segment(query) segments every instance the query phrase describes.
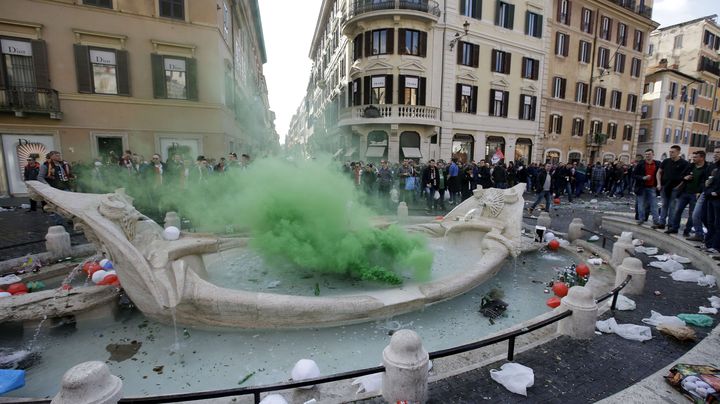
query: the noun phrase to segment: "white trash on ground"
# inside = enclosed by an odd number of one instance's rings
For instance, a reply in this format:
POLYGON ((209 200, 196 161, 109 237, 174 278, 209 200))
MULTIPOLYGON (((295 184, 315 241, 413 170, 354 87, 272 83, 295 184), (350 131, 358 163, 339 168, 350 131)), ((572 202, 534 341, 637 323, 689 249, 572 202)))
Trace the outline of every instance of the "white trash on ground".
POLYGON ((718 313, 718 309, 713 307, 708 307, 700 306, 699 309, 698 314, 716 314, 718 313))
POLYGON ((716 277, 712 275, 704 275, 699 278, 697 282, 699 286, 705 286, 712 287, 716 285, 716 277))
MULTIPOLYGON (((317 364, 314 360, 308 359, 300 359, 294 366, 291 372, 291 377, 293 381, 300 381, 302 380, 316 378, 320 376, 320 372, 319 368, 317 364)), ((314 386, 304 386, 303 389, 309 389, 314 386)))
POLYGON ((720 297, 716 296, 712 296, 707 299, 710 301, 711 305, 711 307, 720 309, 720 297))
POLYGON ((666 261, 671 257, 667 254, 662 254, 658 255, 650 256, 650 258, 653 258, 659 261, 663 261, 662 262, 666 261))
POLYGON ((651 318, 643 318, 641 321, 646 324, 654 326, 657 326, 661 324, 665 324, 670 326, 677 327, 686 326, 685 321, 675 316, 665 316, 651 309, 651 318))
POLYGON ((671 274, 672 279, 676 281, 689 282, 697 283, 700 278, 704 276, 704 272, 697 270, 679 270, 671 274))
POLYGON ((639 246, 635 247, 635 252, 638 253, 643 253, 649 256, 658 254, 658 248, 656 247, 650 247, 639 246))
POLYGON ((593 236, 589 237, 588 241, 592 242, 597 241, 599 240, 599 236, 595 235, 591 235, 593 236))
POLYGON ((11 274, 1 277, 0 278, 0 285, 9 285, 15 283, 22 282, 22 279, 16 275, 12 274, 11 274))
POLYGON ((383 373, 375 373, 368 375, 362 376, 354 380, 351 384, 360 386, 356 392, 357 395, 363 392, 378 392, 382 390, 383 382, 383 373))
MULTIPOLYGON (((631 299, 619 293, 616 303, 616 309, 622 311, 630 311, 636 309, 636 302, 631 299)), ((612 305, 612 298, 607 300, 608 305, 612 305)))
POLYGON ((671 259, 667 259, 666 261, 655 261, 650 263, 649 266, 661 269, 664 272, 669 273, 673 273, 680 270, 684 269, 683 265, 678 262, 671 259))
POLYGON ((543 236, 543 241, 547 243, 548 242, 556 238, 555 234, 551 232, 545 232, 543 236))
POLYGON ((506 363, 501 366, 500 370, 494 369, 490 369, 491 378, 503 386, 511 392, 525 396, 527 396, 527 388, 532 387, 534 383, 534 371, 530 368, 517 363, 506 363))
POLYGON ((633 239, 632 242, 633 246, 640 246, 644 244, 644 241, 640 239, 633 239))
POLYGON ((682 264, 687 264, 691 263, 691 260, 688 258, 680 256, 676 254, 672 254, 671 253, 670 258, 682 264))
POLYGON ((31 207, 31 205, 29 204, 21 204, 20 207, 22 209, 30 209, 31 207))
POLYGON ((260 404, 288 404, 288 403, 282 395, 276 394, 270 394, 263 398, 264 399, 260 401, 260 404))
POLYGON ((618 324, 615 319, 612 317, 608 319, 596 322, 596 328, 603 333, 614 333, 623 338, 641 342, 652 339, 651 329, 646 326, 631 324, 618 324))
POLYGON ((600 258, 591 258, 586 261, 589 263, 589 264, 598 266, 602 264, 602 259, 600 258))

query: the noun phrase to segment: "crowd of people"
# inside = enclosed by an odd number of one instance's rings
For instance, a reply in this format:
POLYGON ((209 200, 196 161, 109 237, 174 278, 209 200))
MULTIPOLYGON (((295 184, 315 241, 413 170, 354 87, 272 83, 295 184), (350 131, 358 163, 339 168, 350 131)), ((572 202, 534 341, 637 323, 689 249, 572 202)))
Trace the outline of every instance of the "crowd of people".
MULTIPOLYGON (((444 212, 471 196, 475 188, 507 188, 524 182, 528 191, 537 193, 528 211, 532 213, 539 206, 549 212, 552 200, 564 197, 570 202, 586 193, 593 196, 622 197, 635 195, 635 214, 638 225, 652 219, 652 227, 673 234, 680 232, 683 214, 688 217, 681 234, 689 240, 703 242, 706 250, 716 253, 720 248, 720 146, 714 150, 713 163, 706 162, 706 153, 700 150, 692 153, 692 162, 682 158, 680 146, 673 145, 668 152, 669 157, 661 161, 655 159, 654 150, 648 149, 632 162, 600 162, 587 166, 578 162, 545 164, 497 161, 493 164, 486 160, 463 162, 453 157, 450 162, 430 160, 424 164, 411 159, 392 164, 383 159, 377 166, 373 163, 349 162, 343 165, 343 170, 362 191, 378 204, 378 208, 392 211, 396 203, 402 201, 411 206, 424 206, 428 212, 444 212)), ((231 153, 215 162, 199 155, 191 165, 179 154, 174 154, 165 162, 155 153, 149 162, 128 150, 118 158, 105 161, 95 160, 92 165, 69 165, 56 150, 47 154, 44 162, 40 163, 37 155, 31 155, 25 167, 25 180, 38 180, 59 189, 87 192, 110 192, 119 187, 143 189, 136 203, 160 214, 171 207, 163 207, 158 195, 206 183, 212 176, 246 168, 250 161, 250 156, 231 153)), ((31 211, 37 210, 35 202, 31 202, 31 211)))

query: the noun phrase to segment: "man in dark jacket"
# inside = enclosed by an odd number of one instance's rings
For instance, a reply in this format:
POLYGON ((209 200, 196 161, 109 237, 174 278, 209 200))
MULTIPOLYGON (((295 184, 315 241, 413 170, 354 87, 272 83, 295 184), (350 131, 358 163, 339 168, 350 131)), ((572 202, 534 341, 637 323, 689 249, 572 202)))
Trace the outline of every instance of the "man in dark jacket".
POLYGON ((657 202, 657 172, 660 166, 660 162, 654 159, 654 150, 648 149, 644 152, 645 158, 636 165, 633 174, 635 181, 635 192, 637 200, 638 219, 637 224, 639 225, 643 224, 647 217, 647 213, 646 209, 649 208, 653 219, 654 224, 659 223, 659 216, 657 202))
POLYGON ((481 160, 478 166, 478 171, 476 181, 483 189, 487 189, 493 187, 490 169, 487 164, 485 160, 481 160))
MULTIPOLYGON (((30 154, 28 158, 25 166, 23 175, 25 181, 37 180, 39 175, 40 169, 40 164, 36 161, 39 156, 38 154, 30 154)), ((30 208, 27 212, 37 211, 37 202, 30 197, 30 208)))
POLYGON ((492 174, 492 178, 495 188, 503 189, 507 188, 508 175, 507 171, 503 162, 501 160, 493 169, 492 174))
POLYGON ((677 195, 675 210, 665 233, 671 234, 678 233, 683 212, 686 206, 689 206, 688 219, 683 234, 687 238, 691 229, 694 229, 696 234, 703 234, 702 223, 694 223, 692 218, 698 197, 703 190, 705 181, 709 175, 709 166, 705 162, 705 152, 700 150, 693 153, 693 163, 689 165, 682 174, 682 183, 676 187, 677 195))
POLYGON ((715 163, 709 176, 705 183, 705 189, 703 193, 705 198, 705 208, 707 220, 706 225, 708 232, 705 239, 705 245, 709 253, 717 254, 720 249, 720 147, 716 147, 714 155, 715 159, 715 163))
POLYGON ((437 167, 434 159, 431 159, 428 164, 423 171, 422 176, 422 185, 426 194, 427 208, 428 211, 434 208, 434 196, 436 191, 438 191, 439 179, 439 171, 437 167))
POLYGON ((662 209, 660 213, 660 221, 652 228, 664 229, 667 222, 671 220, 677 198, 677 192, 676 187, 680 185, 682 181, 682 175, 688 167, 689 163, 681 157, 681 149, 679 145, 672 145, 669 151, 670 157, 665 159, 661 164, 657 176, 658 183, 657 188, 660 193, 662 200, 662 209))
POLYGON ((554 189, 554 179, 550 171, 552 167, 551 164, 547 163, 544 168, 540 170, 534 182, 536 187, 537 196, 536 200, 530 208, 528 208, 528 212, 531 214, 543 198, 545 199, 545 211, 549 213, 551 191, 554 189))

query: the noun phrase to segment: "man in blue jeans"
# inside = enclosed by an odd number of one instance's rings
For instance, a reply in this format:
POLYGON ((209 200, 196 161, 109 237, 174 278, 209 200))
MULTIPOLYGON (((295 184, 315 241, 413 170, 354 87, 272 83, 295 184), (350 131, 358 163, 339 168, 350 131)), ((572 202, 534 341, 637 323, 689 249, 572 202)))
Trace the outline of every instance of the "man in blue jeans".
MULTIPOLYGON (((705 241, 706 251, 712 254, 717 254, 720 249, 720 161, 716 161, 714 166, 706 182, 704 191, 705 199, 705 207, 707 219, 707 224, 708 232, 705 241)), ((717 158, 720 154, 717 147, 715 150, 715 155, 717 158)))
POLYGON ((681 150, 680 145, 672 145, 669 151, 669 157, 662 162, 658 171, 657 178, 658 183, 657 188, 662 198, 662 208, 660 215, 659 223, 657 223, 652 227, 655 229, 665 229, 666 222, 671 227, 672 214, 677 198, 678 190, 676 189, 682 182, 682 175, 690 164, 680 156, 681 150))
POLYGON ((677 200, 673 216, 665 233, 671 234, 678 233, 680 226, 681 218, 685 207, 689 205, 688 219, 683 234, 686 238, 689 236, 690 230, 694 228, 696 233, 702 233, 702 223, 695 224, 692 217, 698 197, 703 191, 705 181, 709 174, 708 166, 705 162, 705 152, 700 150, 693 153, 693 163, 683 172, 681 184, 676 188, 677 194, 677 200))
POLYGON ((633 174, 635 181, 635 193, 637 198, 638 216, 637 224, 642 226, 647 216, 646 207, 650 209, 654 224, 659 223, 659 217, 656 197, 657 181, 658 178, 657 173, 660 166, 660 162, 654 159, 654 151, 651 149, 647 149, 644 154, 645 158, 636 165, 633 174))
POLYGON ((528 208, 528 212, 532 213, 533 211, 543 198, 545 199, 545 211, 549 212, 551 193, 555 186, 552 174, 550 172, 552 166, 548 163, 538 174, 536 179, 534 181, 536 188, 537 196, 536 200, 530 208, 528 208))

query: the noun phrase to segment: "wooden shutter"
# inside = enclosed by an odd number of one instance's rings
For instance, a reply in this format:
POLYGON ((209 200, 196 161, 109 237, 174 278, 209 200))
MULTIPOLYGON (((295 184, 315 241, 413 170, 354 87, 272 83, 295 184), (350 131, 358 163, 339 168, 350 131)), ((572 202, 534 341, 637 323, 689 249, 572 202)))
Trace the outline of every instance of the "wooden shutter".
POLYGON ((609 41, 612 41, 612 34, 613 28, 612 30, 613 24, 613 20, 610 18, 608 18, 608 27, 607 38, 605 38, 609 41))
POLYGON ((472 66, 475 67, 479 67, 479 45, 472 45, 472 66))
POLYGON ((460 0, 460 10, 459 14, 461 15, 465 15, 462 13, 465 11, 466 7, 466 1, 474 1, 472 0, 460 0))
POLYGON ((552 133, 554 132, 554 128, 553 121, 554 123, 553 117, 556 116, 551 114, 549 117, 549 122, 548 133, 552 133))
POLYGON ((525 34, 528 35, 533 35, 532 31, 531 33, 530 30, 530 23, 529 25, 530 17, 530 12, 528 11, 526 11, 525 26, 525 34))
POLYGON ((537 98, 536 96, 532 96, 531 99, 531 112, 530 117, 532 121, 534 121, 536 117, 536 106, 537 108, 536 102, 537 98))
POLYGON ((391 29, 387 29, 387 37, 386 35, 387 40, 386 49, 388 54, 393 54, 394 52, 394 28, 389 28, 391 29))
POLYGON ((365 51, 365 57, 368 57, 373 55, 372 46, 372 31, 367 31, 364 33, 365 51))
POLYGON ((460 113, 461 109, 462 89, 462 84, 458 83, 456 83, 456 88, 455 107, 455 111, 460 113))
POLYGON ((510 74, 511 68, 511 53, 509 52, 505 52, 504 55, 504 73, 506 74, 510 74))
POLYGON ((464 48, 464 42, 460 41, 459 43, 458 41, 457 58, 457 64, 462 64, 464 48))
POLYGON ((481 19, 482 17, 482 0, 470 0, 472 1, 474 5, 472 11, 472 17, 477 19, 481 19))
POLYGON ((500 26, 502 22, 500 20, 500 14, 501 0, 497 0, 496 2, 495 15, 494 23, 496 26, 500 26))
POLYGON ((491 53, 491 71, 493 72, 497 71, 495 69, 497 61, 497 55, 498 51, 493 49, 491 53))
POLYGON ((496 90, 492 90, 492 88, 489 93, 489 114, 490 116, 494 116, 495 112, 495 102, 494 104, 495 98, 494 100, 496 90))
POLYGON ((130 77, 128 55, 128 51, 124 50, 115 50, 117 67, 116 69, 117 79, 117 87, 118 95, 130 96, 130 77))
POLYGON ((398 54, 403 55, 408 53, 406 50, 406 29, 400 28, 398 30, 398 54))
POLYGON ((198 81, 197 64, 197 60, 193 58, 188 58, 184 60, 186 60, 187 88, 187 94, 188 100, 197 101, 199 100, 198 91, 198 81))
POLYGON ((563 120, 562 116, 558 116, 558 124, 556 129, 556 133, 559 134, 561 133, 562 129, 562 120, 563 120))
POLYGON ((347 102, 346 106, 349 107, 353 106, 354 98, 353 99, 354 95, 352 90, 353 88, 353 82, 349 80, 348 85, 347 98, 347 102))
POLYGON ((31 46, 32 50, 35 75, 36 88, 41 89, 51 89, 49 74, 49 71, 46 42, 42 40, 31 40, 31 46))
POLYGON ((405 82, 406 76, 404 75, 399 75, 398 78, 399 78, 398 87, 398 104, 403 105, 405 104, 405 92, 404 94, 405 86, 405 82))
POLYGON ((537 21, 536 25, 537 35, 532 35, 535 36, 538 38, 542 38, 543 26, 543 15, 538 15, 537 17, 537 21))
POLYGON ((393 75, 390 74, 385 76, 385 100, 386 104, 393 104, 393 94, 394 96, 393 89, 393 75))
POLYGON ((512 4, 508 4, 508 12, 506 16, 508 20, 507 28, 511 30, 515 29, 514 28, 514 12, 515 6, 512 4))
POLYGON ((518 119, 522 120, 523 118, 524 99, 525 95, 521 94, 519 98, 519 102, 518 119))
POLYGON ((501 115, 504 117, 508 117, 509 97, 509 91, 503 91, 503 99, 501 115))
POLYGON ((532 79, 536 80, 538 79, 539 71, 539 60, 533 60, 533 66, 532 79))
POLYGON ((559 53, 560 36, 563 34, 559 33, 556 33, 555 44, 555 52, 553 52, 557 55, 561 53, 559 53))
POLYGON ((153 92, 154 98, 162 99, 167 97, 164 64, 164 57, 158 54, 152 53, 151 56, 151 64, 153 87, 153 92))
POLYGON ((477 112, 478 94, 478 87, 476 86, 472 86, 472 95, 471 106, 470 110, 472 114, 477 112))
POLYGON ((77 84, 79 93, 93 93, 93 88, 92 75, 90 66, 89 53, 88 47, 83 45, 75 44, 74 46, 74 50, 77 84))
POLYGON ((420 77, 419 80, 418 90, 417 97, 417 104, 422 106, 426 105, 426 78, 424 77, 420 77))
POLYGON ((566 83, 566 79, 560 79, 560 95, 562 99, 565 99, 566 83))
POLYGON ((371 76, 367 76, 363 78, 363 97, 364 103, 362 104, 368 105, 370 104, 371 96, 370 98, 371 86, 371 76))
POLYGON ((6 76, 4 63, 1 59, 0 62, 0 89, 5 89, 6 87, 6 76))
POLYGON ((427 33, 421 31, 419 34, 419 56, 424 57, 426 57, 427 53, 427 33))
POLYGON ((571 25, 571 11, 572 1, 568 0, 567 15, 567 25, 571 25))

